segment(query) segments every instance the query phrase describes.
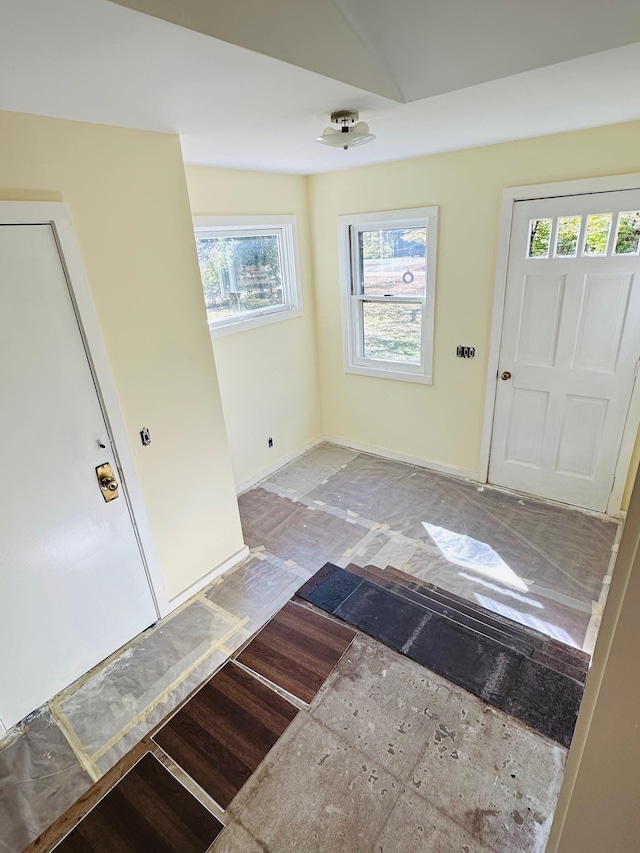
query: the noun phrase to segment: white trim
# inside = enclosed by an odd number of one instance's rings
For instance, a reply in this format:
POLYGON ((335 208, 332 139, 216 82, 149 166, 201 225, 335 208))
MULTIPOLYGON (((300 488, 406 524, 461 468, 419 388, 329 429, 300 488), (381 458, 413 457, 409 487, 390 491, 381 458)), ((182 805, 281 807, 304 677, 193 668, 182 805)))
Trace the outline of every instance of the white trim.
POLYGON ((249 555, 249 548, 245 545, 244 547, 183 591, 169 601, 169 613, 176 609, 190 599, 197 595, 216 578, 224 574, 238 565, 246 559, 249 555))
POLYGON ((640 421, 640 384, 638 373, 636 373, 622 436, 618 458, 616 465, 614 482, 607 506, 607 514, 621 518, 626 514, 622 507, 622 502, 629 474, 640 421))
POLYGON ((307 443, 296 450, 281 457, 278 461, 250 477, 237 484, 236 489, 238 496, 257 485, 268 478, 269 476, 316 447, 326 440, 324 436, 320 436, 315 439, 307 443))
POLYGON ((478 473, 472 471, 427 460, 406 454, 348 440, 333 436, 324 436, 324 441, 343 447, 420 467, 466 480, 478 482, 478 473))
MULTIPOLYGON (((566 196, 640 189, 640 172, 624 175, 508 188, 504 189, 500 219, 490 343, 489 348, 484 412, 479 461, 479 479, 483 482, 488 482, 490 455, 498 377, 498 372, 507 281, 508 261, 514 204, 519 201, 566 196)), ((632 393, 616 467, 614 484, 607 507, 607 515, 621 517, 621 503, 629 471, 640 420, 640 382, 636 381, 632 393)))
POLYGON ((301 316, 303 312, 302 301, 302 286, 298 244, 297 217, 293 215, 235 216, 201 216, 193 216, 194 233, 197 238, 201 231, 204 237, 207 231, 216 231, 221 234, 228 231, 234 234, 244 231, 248 234, 272 232, 280 237, 283 294, 285 301, 282 305, 253 311, 244 316, 240 314, 208 323, 212 339, 301 316))
POLYGON ((66 204, 58 202, 10 202, 0 202, 0 224, 48 224, 52 227, 68 282, 75 312, 110 438, 116 463, 120 473, 124 496, 127 501, 156 610, 160 619, 169 612, 169 602, 135 467, 131 450, 96 312, 77 241, 66 204))
MULTIPOLYGON (((432 384, 434 339, 438 217, 438 206, 369 213, 342 215, 338 217, 338 243, 342 318, 343 364, 345 373, 426 384, 432 384), (350 237, 350 228, 368 225, 386 228, 392 223, 398 227, 415 227, 418 221, 427 225, 426 296, 409 299, 388 298, 390 303, 411 302, 421 305, 422 317, 421 361, 418 365, 365 358, 358 354, 358 338, 359 310, 354 310, 354 305, 368 300, 362 298, 362 294, 353 292, 354 268, 357 261, 350 237)), ((387 301, 371 297, 371 301, 387 301)))

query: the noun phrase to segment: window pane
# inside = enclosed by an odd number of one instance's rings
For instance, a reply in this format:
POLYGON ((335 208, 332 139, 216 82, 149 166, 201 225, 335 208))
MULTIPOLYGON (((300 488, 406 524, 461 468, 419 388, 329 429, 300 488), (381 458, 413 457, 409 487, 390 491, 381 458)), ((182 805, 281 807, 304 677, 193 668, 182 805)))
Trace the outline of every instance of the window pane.
POLYGON ((640 211, 624 212, 619 214, 617 235, 616 236, 615 254, 637 254, 639 249, 640 239, 640 211))
POLYGON ((362 293, 368 295, 424 295, 426 291, 426 244, 427 228, 412 228, 384 229, 359 232, 359 251, 362 293))
POLYGON ((536 219, 530 221, 530 229, 528 257, 533 258, 547 258, 549 255, 549 249, 552 219, 536 219))
POLYGON ((208 316, 210 322, 238 315, 250 311, 284 305, 279 243, 277 235, 226 236, 196 238, 203 287, 208 316))
POLYGON ((582 216, 571 216, 569 217, 559 217, 558 223, 555 254, 559 257, 576 257, 579 234, 582 216))
POLYGON ((609 233, 611 228, 612 218, 612 214, 593 214, 588 216, 584 249, 584 255, 597 256, 606 256, 609 233))
POLYGON ((413 364, 419 365, 420 361, 422 322, 422 306, 417 304, 362 302, 363 318, 363 356, 367 358, 413 364))

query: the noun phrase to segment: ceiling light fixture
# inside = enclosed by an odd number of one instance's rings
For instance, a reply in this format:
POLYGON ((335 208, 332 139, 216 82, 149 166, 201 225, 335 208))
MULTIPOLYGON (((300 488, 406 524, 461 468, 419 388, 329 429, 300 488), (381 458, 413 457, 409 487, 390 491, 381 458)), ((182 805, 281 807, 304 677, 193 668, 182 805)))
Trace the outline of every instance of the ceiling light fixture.
POLYGON ((346 149, 368 143, 376 138, 374 134, 370 133, 367 123, 358 121, 359 115, 357 111, 347 110, 342 110, 331 113, 330 120, 337 127, 327 127, 320 137, 315 138, 317 142, 333 147, 346 149))

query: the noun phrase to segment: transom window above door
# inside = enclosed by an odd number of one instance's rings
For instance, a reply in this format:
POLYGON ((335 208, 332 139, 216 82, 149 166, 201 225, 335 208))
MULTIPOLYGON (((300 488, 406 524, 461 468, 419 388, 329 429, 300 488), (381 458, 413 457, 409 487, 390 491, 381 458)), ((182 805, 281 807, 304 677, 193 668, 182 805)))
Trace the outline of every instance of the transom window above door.
POLYGON ((584 215, 573 215, 551 218, 531 219, 529 223, 529 233, 527 257, 532 259, 591 257, 597 257, 638 255, 640 251, 640 211, 633 210, 616 213, 591 213, 584 215))
POLYGON ((434 297, 435 293, 435 260, 437 237, 437 207, 424 208, 339 217, 339 235, 343 305, 344 365, 346 372, 415 382, 432 383, 434 297))

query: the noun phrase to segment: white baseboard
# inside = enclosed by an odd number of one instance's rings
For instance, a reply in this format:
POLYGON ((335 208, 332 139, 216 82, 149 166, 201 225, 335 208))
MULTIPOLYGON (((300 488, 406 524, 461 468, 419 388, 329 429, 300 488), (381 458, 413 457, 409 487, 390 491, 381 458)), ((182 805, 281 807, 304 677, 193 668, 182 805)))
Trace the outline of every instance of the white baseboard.
POLYGON ((326 440, 324 436, 320 436, 281 458, 272 465, 253 476, 237 484, 236 489, 238 495, 252 488, 269 477, 273 473, 311 450, 326 440))
POLYGON ((197 594, 216 578, 233 568, 249 556, 249 548, 245 545, 242 549, 180 593, 169 601, 169 609, 166 613, 160 614, 163 618, 197 594))
POLYGON ((324 441, 343 447, 402 462, 453 476, 478 482, 479 478, 478 472, 434 462, 405 454, 347 440, 332 436, 325 436, 324 441))

